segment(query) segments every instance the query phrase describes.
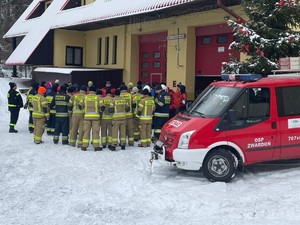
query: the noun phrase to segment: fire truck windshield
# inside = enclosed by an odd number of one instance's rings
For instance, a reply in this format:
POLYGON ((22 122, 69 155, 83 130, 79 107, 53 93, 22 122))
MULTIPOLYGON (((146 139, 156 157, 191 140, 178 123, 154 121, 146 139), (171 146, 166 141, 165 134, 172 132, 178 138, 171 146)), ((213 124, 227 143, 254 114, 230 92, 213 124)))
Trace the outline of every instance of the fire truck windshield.
POLYGON ((216 117, 220 116, 220 114, 224 112, 228 106, 242 89, 234 87, 216 86, 209 86, 195 101, 188 110, 188 114, 196 116, 204 117, 205 118, 216 117))

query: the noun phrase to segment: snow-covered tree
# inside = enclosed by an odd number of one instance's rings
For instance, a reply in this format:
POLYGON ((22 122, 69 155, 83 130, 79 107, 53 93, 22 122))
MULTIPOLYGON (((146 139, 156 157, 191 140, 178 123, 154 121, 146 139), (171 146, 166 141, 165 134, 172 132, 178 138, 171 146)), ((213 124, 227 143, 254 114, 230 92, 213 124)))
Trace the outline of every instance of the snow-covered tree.
POLYGON ((244 0, 242 4, 249 19, 246 21, 240 18, 236 21, 228 20, 228 25, 232 27, 234 32, 235 40, 230 46, 230 47, 246 54, 249 56, 247 60, 243 62, 238 61, 232 57, 230 62, 223 62, 223 73, 259 73, 265 75, 270 74, 272 69, 278 69, 278 58, 299 56, 300 48, 300 0, 244 0))

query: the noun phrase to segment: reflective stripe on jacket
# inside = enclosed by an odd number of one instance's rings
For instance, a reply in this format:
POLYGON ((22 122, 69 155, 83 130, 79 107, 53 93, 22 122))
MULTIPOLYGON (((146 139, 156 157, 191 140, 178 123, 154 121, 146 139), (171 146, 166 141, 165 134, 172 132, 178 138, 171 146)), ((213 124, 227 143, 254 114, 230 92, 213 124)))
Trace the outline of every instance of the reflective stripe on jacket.
POLYGON ((142 120, 152 120, 154 109, 155 111, 155 103, 152 97, 146 96, 144 96, 140 101, 138 107, 138 112, 140 112, 139 119, 142 120))
POLYGON ((74 113, 77 114, 84 114, 84 109, 80 109, 79 106, 80 102, 82 102, 84 98, 85 95, 85 91, 80 90, 79 93, 77 93, 71 97, 70 102, 69 100, 68 106, 73 110, 71 110, 74 115, 74 113))
POLYGON ((64 93, 58 93, 53 99, 50 105, 51 109, 55 109, 56 111, 55 117, 69 117, 68 108, 68 103, 70 99, 70 96, 64 93))
POLYGON ((105 109, 102 113, 102 120, 112 120, 112 114, 108 112, 109 108, 112 103, 113 99, 111 95, 112 94, 107 94, 106 97, 105 97, 100 101, 100 105, 103 106, 105 106, 105 109))
POLYGON ((33 118, 41 118, 45 117, 48 118, 49 116, 48 102, 44 96, 40 94, 36 94, 35 96, 32 96, 32 104, 33 112, 32 114, 33 118))
POLYGON ((110 106, 110 108, 113 108, 113 113, 112 118, 117 120, 120 119, 126 119, 126 108, 128 105, 127 101, 123 98, 119 96, 115 96, 110 106))
POLYGON ((129 112, 126 112, 126 116, 127 118, 131 118, 133 117, 132 102, 133 104, 132 94, 127 92, 126 90, 122 90, 120 94, 120 98, 121 97, 126 100, 127 104, 130 108, 129 112))
POLYGON ((9 111, 12 108, 22 108, 23 106, 23 102, 20 92, 16 91, 12 89, 10 89, 7 94, 8 104, 9 111))
POLYGON ((84 119, 87 120, 99 120, 100 118, 100 103, 101 99, 100 96, 96 95, 96 93, 92 91, 87 95, 85 96, 80 104, 83 107, 85 115, 84 114, 84 119))

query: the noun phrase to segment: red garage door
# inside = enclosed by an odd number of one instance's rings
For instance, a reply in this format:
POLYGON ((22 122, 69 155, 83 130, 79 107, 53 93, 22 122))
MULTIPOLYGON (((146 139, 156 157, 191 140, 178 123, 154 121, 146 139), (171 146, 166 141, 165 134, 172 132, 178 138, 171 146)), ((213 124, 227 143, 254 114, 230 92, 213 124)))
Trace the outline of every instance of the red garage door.
POLYGON ((216 25, 212 26, 203 28, 198 28, 196 32, 197 33, 196 54, 196 68, 195 72, 196 76, 220 76, 221 72, 221 66, 222 62, 228 62, 230 58, 231 53, 235 58, 239 60, 239 52, 235 50, 229 50, 229 45, 234 41, 234 37, 227 25, 216 25), (214 32, 219 32, 217 34, 214 32))
POLYGON ((161 32, 163 33, 158 33, 146 35, 141 35, 139 38, 139 80, 143 82, 157 83, 166 82, 166 77, 167 73, 166 69, 167 61, 167 32, 161 32))

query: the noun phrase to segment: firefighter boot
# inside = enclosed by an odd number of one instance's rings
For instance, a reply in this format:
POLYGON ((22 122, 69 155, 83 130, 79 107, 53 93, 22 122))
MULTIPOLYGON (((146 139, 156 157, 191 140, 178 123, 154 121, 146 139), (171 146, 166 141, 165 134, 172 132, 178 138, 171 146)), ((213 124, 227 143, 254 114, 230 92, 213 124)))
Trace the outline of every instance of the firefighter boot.
POLYGON ((69 143, 69 141, 67 140, 62 140, 62 145, 68 145, 69 143))
POLYGON ((114 151, 116 150, 116 147, 115 146, 111 146, 110 145, 109 150, 114 151))
POLYGON ((94 148, 94 151, 102 151, 103 148, 101 147, 98 147, 94 148))
POLYGON ((14 126, 10 126, 9 133, 18 133, 18 131, 14 129, 14 126))

